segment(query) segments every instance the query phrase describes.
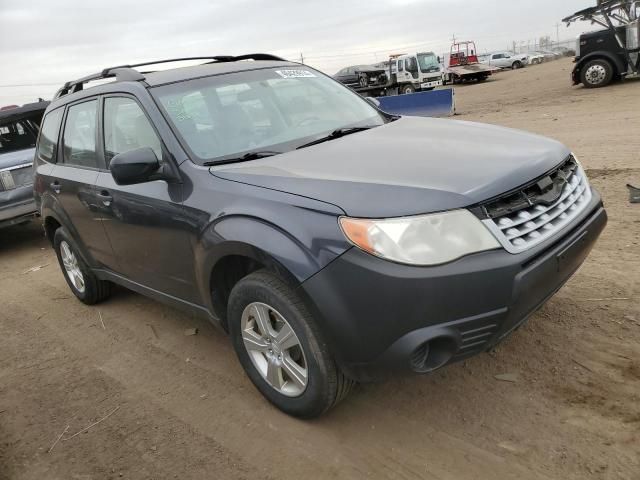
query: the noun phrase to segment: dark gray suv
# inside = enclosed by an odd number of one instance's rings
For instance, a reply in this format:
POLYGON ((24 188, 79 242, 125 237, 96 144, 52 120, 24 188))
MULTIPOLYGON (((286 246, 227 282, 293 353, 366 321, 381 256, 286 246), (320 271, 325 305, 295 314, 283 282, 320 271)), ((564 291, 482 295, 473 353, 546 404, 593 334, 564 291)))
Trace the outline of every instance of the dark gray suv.
POLYGON ((64 85, 47 110, 35 157, 37 203, 66 280, 76 296, 88 305, 105 299, 114 283, 203 315, 228 330, 242 366, 262 394, 286 413, 303 417, 318 416, 345 396, 355 381, 372 381, 391 371, 427 372, 491 348, 516 328, 561 287, 583 262, 607 222, 601 199, 573 154, 556 141, 509 129, 459 121, 391 116, 335 81, 312 68, 263 54, 210 58, 200 65, 150 72, 150 64, 112 68, 64 85), (115 81, 89 88, 85 84, 106 77, 115 81))

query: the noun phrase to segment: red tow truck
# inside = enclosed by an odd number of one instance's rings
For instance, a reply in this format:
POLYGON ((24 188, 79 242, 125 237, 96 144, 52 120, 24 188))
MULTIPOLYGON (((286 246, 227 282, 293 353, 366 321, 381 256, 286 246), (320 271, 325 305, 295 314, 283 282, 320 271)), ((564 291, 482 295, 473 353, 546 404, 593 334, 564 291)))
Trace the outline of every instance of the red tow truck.
POLYGON ((474 41, 462 41, 460 42, 454 42, 451 47, 449 56, 445 65, 444 64, 443 83, 450 83, 454 84, 469 81, 483 82, 499 68, 488 66, 480 63, 478 59, 476 47, 474 41))

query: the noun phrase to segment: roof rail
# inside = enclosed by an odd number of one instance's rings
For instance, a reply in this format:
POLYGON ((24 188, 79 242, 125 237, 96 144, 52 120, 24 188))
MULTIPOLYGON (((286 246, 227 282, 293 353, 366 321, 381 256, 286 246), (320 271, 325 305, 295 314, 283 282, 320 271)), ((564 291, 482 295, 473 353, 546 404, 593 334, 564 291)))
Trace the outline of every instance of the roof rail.
POLYGON ((143 81, 145 78, 144 73, 151 73, 151 71, 143 72, 136 70, 136 68, 159 64, 185 61, 208 60, 204 64, 253 60, 258 61, 262 60, 281 61, 287 61, 284 59, 275 55, 259 53, 236 56, 218 56, 186 57, 146 62, 136 64, 115 66, 103 69, 101 72, 83 77, 79 79, 67 82, 54 94, 54 100, 65 95, 83 90, 84 84, 96 80, 111 78, 115 77, 116 81, 143 81))

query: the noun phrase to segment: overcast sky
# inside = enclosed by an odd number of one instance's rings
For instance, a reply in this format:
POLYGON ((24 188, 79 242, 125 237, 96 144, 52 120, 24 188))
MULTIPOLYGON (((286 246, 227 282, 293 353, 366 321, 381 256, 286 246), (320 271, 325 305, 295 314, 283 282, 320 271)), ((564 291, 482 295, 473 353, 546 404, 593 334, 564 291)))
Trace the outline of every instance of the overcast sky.
MULTIPOLYGON (((476 40, 479 52, 505 49, 514 42, 525 45, 546 35, 556 38, 556 24, 564 17, 578 10, 595 4, 595 0, 310 0, 170 0, 83 0, 0 0, 0 105, 29 102, 39 97, 49 98, 64 81, 98 71, 107 66, 173 57, 258 52, 275 53, 292 60, 304 55, 305 62, 330 74, 345 66, 383 60, 388 54, 432 50, 440 53, 448 50, 451 37, 476 40)), ((588 24, 582 23, 570 28, 560 25, 560 40, 574 38, 579 32, 593 29, 588 24)))

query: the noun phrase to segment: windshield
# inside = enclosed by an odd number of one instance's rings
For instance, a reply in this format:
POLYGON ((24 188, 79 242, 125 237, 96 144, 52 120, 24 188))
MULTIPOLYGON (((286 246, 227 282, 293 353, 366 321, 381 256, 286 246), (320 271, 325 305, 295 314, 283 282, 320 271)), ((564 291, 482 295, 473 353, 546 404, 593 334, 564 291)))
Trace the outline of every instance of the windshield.
POLYGON ((440 68, 437 58, 434 54, 417 54, 420 70, 424 73, 437 72, 440 68))
POLYGON ((0 154, 8 153, 14 151, 27 149, 36 147, 35 146, 36 141, 35 126, 28 121, 22 120, 1 125, 0 126, 0 154))
POLYGON ((152 93, 184 142, 201 163, 240 157, 247 152, 263 150, 285 152, 342 128, 382 125, 388 120, 365 100, 337 82, 311 69, 303 66, 254 70, 191 80, 153 88, 152 93))

